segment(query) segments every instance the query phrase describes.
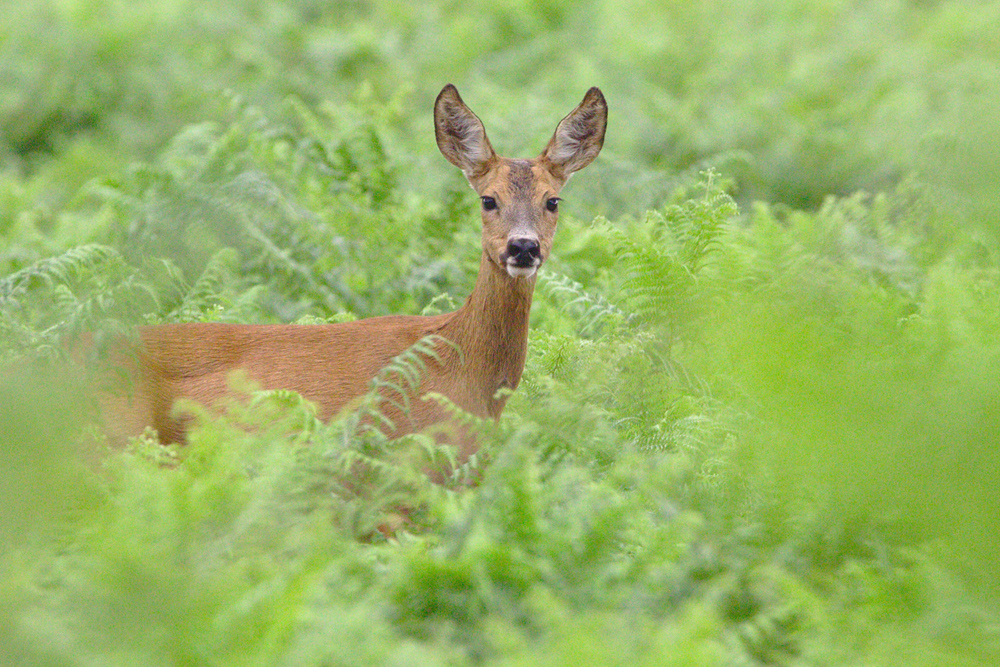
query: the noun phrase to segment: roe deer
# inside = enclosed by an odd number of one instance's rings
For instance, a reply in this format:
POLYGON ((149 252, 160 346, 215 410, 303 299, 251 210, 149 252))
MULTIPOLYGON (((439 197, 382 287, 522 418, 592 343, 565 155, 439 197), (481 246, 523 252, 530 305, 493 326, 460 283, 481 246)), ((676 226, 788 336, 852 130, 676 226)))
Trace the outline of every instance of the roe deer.
MULTIPOLYGON (((461 169, 482 201, 482 256, 477 280, 472 294, 458 311, 435 316, 384 316, 346 323, 322 325, 242 325, 211 323, 171 324, 139 328, 139 347, 128 366, 133 377, 133 392, 109 410, 118 423, 107 425, 114 440, 137 434, 153 425, 164 442, 182 442, 191 416, 175 413, 173 405, 178 398, 191 398, 210 406, 228 393, 227 376, 239 369, 265 389, 293 389, 317 405, 320 418, 327 420, 368 390, 370 380, 396 356, 426 336, 435 334, 456 346, 437 345, 438 360, 429 359, 416 396, 437 391, 471 414, 498 419, 507 399, 498 389, 518 387, 525 362, 529 313, 537 270, 550 252, 556 227, 560 191, 572 173, 586 167, 602 149, 607 119, 606 101, 597 87, 589 89, 579 106, 561 121, 540 157, 531 160, 502 158, 496 154, 478 117, 464 104, 456 88, 449 84, 438 95, 434 109, 436 140, 444 157, 461 169)), ((390 407, 386 413, 396 429, 393 436, 416 431, 447 417, 436 402, 413 401, 409 415, 390 407)), ((475 443, 462 443, 461 458, 469 456, 475 443)))

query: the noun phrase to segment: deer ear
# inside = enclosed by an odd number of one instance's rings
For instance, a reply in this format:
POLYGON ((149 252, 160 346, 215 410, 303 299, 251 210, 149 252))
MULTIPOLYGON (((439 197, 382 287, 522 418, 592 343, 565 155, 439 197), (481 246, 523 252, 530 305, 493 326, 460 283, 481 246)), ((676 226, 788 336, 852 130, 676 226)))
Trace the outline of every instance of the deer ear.
POLYGON ((470 180, 476 175, 484 173, 492 161, 497 157, 487 137, 484 126, 478 118, 463 102, 455 86, 447 84, 436 99, 434 110, 435 132, 438 146, 445 158, 463 171, 470 180))
POLYGON ((592 87, 586 94, 579 106, 567 115, 558 125, 552 138, 543 152, 541 157, 562 172, 563 178, 568 178, 573 173, 582 169, 591 163, 598 155, 603 145, 607 122, 607 106, 604 96, 597 87, 592 87))

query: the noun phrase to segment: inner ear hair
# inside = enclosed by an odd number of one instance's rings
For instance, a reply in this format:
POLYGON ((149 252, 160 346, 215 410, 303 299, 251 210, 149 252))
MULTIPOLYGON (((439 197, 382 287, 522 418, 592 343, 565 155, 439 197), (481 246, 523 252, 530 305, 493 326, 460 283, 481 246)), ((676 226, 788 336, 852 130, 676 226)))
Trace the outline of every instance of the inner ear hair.
POLYGON ((560 121, 542 156, 562 171, 565 178, 589 165, 599 154, 603 145, 607 122, 607 104, 599 88, 594 87, 588 91, 580 105, 560 121))
POLYGON ((440 151, 451 163, 461 169, 469 179, 486 171, 496 154, 491 145, 482 122, 465 104, 454 86, 449 83, 440 93, 435 104, 435 134, 440 151))

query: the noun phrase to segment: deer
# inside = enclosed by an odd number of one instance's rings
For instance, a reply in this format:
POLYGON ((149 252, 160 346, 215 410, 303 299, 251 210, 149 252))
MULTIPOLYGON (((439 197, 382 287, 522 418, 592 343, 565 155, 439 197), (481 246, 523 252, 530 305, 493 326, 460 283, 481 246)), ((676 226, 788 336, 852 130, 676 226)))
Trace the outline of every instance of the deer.
MULTIPOLYGON (((106 426, 119 439, 142 433, 147 426, 154 427, 163 443, 184 443, 193 416, 174 408, 179 399, 192 399, 209 407, 231 394, 229 376, 240 371, 262 388, 293 390, 316 405, 318 418, 329 421, 367 392, 373 377, 395 357, 426 337, 449 343, 436 345, 437 354, 427 363, 417 393, 422 396, 434 391, 469 413, 485 419, 499 420, 510 392, 518 387, 525 364, 530 310, 538 269, 550 254, 556 229, 561 191, 571 175, 587 166, 597 157, 604 143, 608 106, 599 88, 590 88, 579 105, 560 121, 543 152, 534 159, 501 158, 491 145, 481 120, 466 106, 454 85, 444 86, 434 104, 435 137, 442 155, 461 171, 481 200, 482 242, 480 266, 474 288, 462 306, 455 311, 433 316, 391 315, 333 324, 279 324, 177 323, 140 327, 127 369, 133 389, 110 410, 115 423, 106 426)), ((434 401, 413 401, 407 415, 389 404, 386 415, 394 429, 391 438, 419 431, 448 418, 446 411, 434 401)), ((459 461, 475 452, 474 442, 459 445, 459 461)))

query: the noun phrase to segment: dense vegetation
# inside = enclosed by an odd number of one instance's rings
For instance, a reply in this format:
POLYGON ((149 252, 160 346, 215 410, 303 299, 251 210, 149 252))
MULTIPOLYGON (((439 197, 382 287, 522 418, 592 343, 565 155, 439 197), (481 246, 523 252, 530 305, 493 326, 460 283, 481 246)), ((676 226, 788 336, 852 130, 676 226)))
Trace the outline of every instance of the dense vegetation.
POLYGON ((3 0, 0 9, 0 658, 9 665, 1000 665, 1000 500, 1000 250, 996 108, 1000 108, 1000 3, 811 0, 689 3, 649 0, 243 2, 3 0), (470 292, 478 265, 478 201, 434 145, 430 111, 434 95, 446 81, 456 83, 504 155, 534 155, 590 85, 600 85, 612 110, 602 157, 567 186, 553 257, 538 280, 525 378, 496 426, 455 413, 481 431, 487 455, 439 487, 421 477, 419 460, 450 453, 418 435, 391 442, 363 426, 377 401, 329 425, 316 421, 309 405, 287 392, 257 393, 198 423, 187 448, 163 447, 150 432, 123 451, 109 451, 87 423, 91 403, 71 379, 100 365, 101 342, 144 322, 313 322, 452 309, 470 292), (92 359, 67 354, 83 331, 93 333, 92 359), (390 540, 374 528, 399 522, 399 506, 418 508, 390 540), (344 470, 368 470, 368 484, 343 485, 344 470))

